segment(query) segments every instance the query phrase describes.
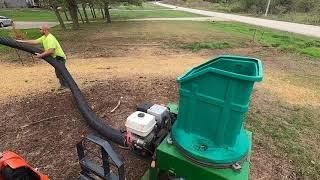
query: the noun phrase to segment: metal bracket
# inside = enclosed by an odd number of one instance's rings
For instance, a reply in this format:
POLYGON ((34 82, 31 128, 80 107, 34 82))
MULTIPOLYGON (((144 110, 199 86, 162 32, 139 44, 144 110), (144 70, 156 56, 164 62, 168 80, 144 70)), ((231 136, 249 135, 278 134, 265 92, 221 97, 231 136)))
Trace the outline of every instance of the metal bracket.
POLYGON ((91 134, 81 140, 77 145, 77 151, 81 168, 80 179, 92 179, 115 180, 125 180, 125 174, 124 163, 120 159, 109 143, 107 141, 100 138, 92 134, 91 134), (99 146, 100 146, 101 152, 102 166, 97 165, 86 157, 85 150, 88 152, 91 152, 86 149, 84 143, 87 142, 91 142, 99 146), (114 175, 111 171, 110 168, 109 157, 113 163, 117 168, 118 174, 117 172, 118 176, 114 175), (95 175, 98 178, 94 178, 95 175))
POLYGON ((166 140, 167 140, 167 143, 171 145, 173 144, 173 141, 170 135, 169 135, 166 140))
POLYGON ((231 166, 234 171, 240 171, 242 167, 241 166, 238 162, 236 163, 231 166))

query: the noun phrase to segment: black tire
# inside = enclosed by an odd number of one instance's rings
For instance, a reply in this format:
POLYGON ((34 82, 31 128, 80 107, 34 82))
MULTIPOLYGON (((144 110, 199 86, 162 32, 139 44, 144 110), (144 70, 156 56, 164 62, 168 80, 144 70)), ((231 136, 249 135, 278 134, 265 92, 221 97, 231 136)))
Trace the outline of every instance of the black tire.
POLYGON ((2 23, 0 23, 0 28, 3 28, 4 26, 4 24, 2 23))

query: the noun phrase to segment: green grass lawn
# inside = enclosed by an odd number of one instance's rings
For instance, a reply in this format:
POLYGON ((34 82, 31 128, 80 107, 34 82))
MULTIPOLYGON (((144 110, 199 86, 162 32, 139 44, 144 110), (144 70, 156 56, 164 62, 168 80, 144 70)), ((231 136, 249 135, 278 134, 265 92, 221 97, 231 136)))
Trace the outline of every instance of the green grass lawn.
MULTIPOLYGON (((165 8, 153 4, 147 3, 143 3, 142 6, 138 6, 130 5, 122 3, 118 3, 120 4, 113 5, 110 11, 112 20, 121 20, 135 18, 151 18, 158 17, 162 18, 171 17, 199 17, 202 15, 198 15, 186 12, 180 11, 164 10, 165 8), (137 10, 154 10, 152 11, 136 11, 137 10), (134 10, 134 11, 123 11, 120 10, 134 10), (120 11, 117 11, 118 8, 120 11)), ((0 9, 0 15, 8 17, 16 21, 58 21, 53 11, 46 9, 0 9)), ((96 8, 95 11, 96 11, 97 19, 101 19, 102 15, 100 9, 96 8)), ((89 9, 86 9, 88 15, 91 20, 94 20, 89 9)), ((65 14, 62 12, 60 12, 61 17, 66 20, 65 14)), ((80 6, 79 9, 82 14, 83 18, 84 18, 83 10, 80 6)), ((69 20, 71 15, 68 14, 69 20)), ((80 21, 80 15, 79 18, 80 21)))
MULTIPOLYGON (((304 177, 301 179, 320 179, 319 171, 320 169, 319 156, 319 152, 316 141, 317 137, 320 132, 319 123, 319 113, 316 107, 313 107, 294 105, 279 100, 269 101, 270 105, 254 103, 247 116, 247 126, 256 136, 255 138, 259 144, 267 149, 271 148, 269 144, 266 143, 266 137, 271 137, 274 142, 276 149, 287 153, 287 158, 291 160, 297 169, 298 176, 304 177)), ((283 158, 282 156, 277 158, 283 158)))
POLYGON ((181 11, 165 10, 158 10, 154 11, 132 11, 134 12, 126 11, 111 11, 111 16, 113 20, 123 20, 128 19, 147 18, 164 18, 183 17, 204 17, 201 15, 199 15, 191 13, 181 11))
MULTIPOLYGON (((22 33, 29 39, 34 39, 39 37, 40 36, 39 29, 37 28, 35 29, 31 29, 21 30, 22 33)), ((0 29, 0 37, 8 37, 12 38, 11 33, 12 33, 11 30, 4 29, 0 29)), ((13 49, 5 46, 0 45, 0 52, 12 51, 11 50, 13 49)), ((53 32, 57 31, 55 29, 57 28, 54 28, 53 31, 53 32)))
POLYGON ((0 15, 8 17, 15 21, 57 21, 56 17, 52 11, 44 9, 0 9, 0 15))
POLYGON ((212 26, 213 27, 229 33, 233 35, 241 35, 246 37, 251 41, 255 40, 255 42, 260 43, 264 45, 273 47, 283 51, 288 52, 299 53, 310 57, 314 57, 319 58, 320 56, 320 39, 295 34, 276 30, 249 25, 233 22, 223 22, 219 23, 213 23, 212 26))
POLYGON ((126 10, 150 10, 169 9, 161 6, 160 6, 150 3, 142 3, 142 6, 130 5, 132 4, 124 3, 120 3, 112 5, 111 6, 111 10, 115 9, 126 10))
POLYGON ((230 33, 231 36, 239 36, 243 37, 247 39, 247 41, 235 42, 230 43, 228 40, 224 41, 216 42, 210 42, 206 41, 200 42, 195 42, 188 44, 183 47, 196 51, 203 49, 220 49, 226 47, 238 47, 245 44, 260 44, 263 46, 267 46, 272 47, 284 52, 298 53, 310 57, 316 58, 320 58, 320 39, 295 34, 261 27, 233 22, 217 22, 213 23, 208 23, 208 27, 225 32, 230 33))

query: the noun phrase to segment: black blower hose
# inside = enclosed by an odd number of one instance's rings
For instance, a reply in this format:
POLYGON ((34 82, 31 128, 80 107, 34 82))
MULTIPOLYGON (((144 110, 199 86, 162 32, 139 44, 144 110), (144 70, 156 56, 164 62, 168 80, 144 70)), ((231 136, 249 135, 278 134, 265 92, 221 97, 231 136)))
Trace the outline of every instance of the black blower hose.
MULTIPOLYGON (((64 64, 58 63, 52 56, 48 56, 43 58, 47 62, 60 72, 65 79, 70 88, 73 95, 76 101, 78 107, 82 115, 89 125, 99 133, 106 138, 122 146, 126 146, 126 142, 124 137, 120 130, 114 129, 108 125, 104 124, 102 119, 97 116, 88 105, 86 101, 76 83, 67 69, 64 64)), ((43 50, 38 49, 38 48, 21 43, 13 39, 0 37, 0 44, 7 46, 34 54, 43 52, 43 50)))

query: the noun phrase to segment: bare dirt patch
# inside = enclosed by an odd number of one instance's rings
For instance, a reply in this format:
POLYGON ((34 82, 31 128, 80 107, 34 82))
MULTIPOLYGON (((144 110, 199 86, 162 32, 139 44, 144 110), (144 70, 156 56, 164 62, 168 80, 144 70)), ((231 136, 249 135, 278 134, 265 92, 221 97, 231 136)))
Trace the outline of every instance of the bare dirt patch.
POLYGON ((320 77, 318 72, 319 72, 320 65, 319 61, 313 61, 305 57, 299 56, 295 54, 291 55, 289 54, 283 55, 280 53, 272 51, 278 56, 266 56, 262 57, 264 61, 264 69, 265 73, 264 80, 260 85, 268 91, 277 96, 282 101, 292 104, 305 105, 320 106, 319 85, 320 85, 319 81, 320 77))
MULTIPOLYGON (((84 136, 92 132, 83 120, 75 105, 70 93, 68 92, 61 94, 54 93, 46 94, 40 94, 36 96, 30 96, 19 101, 1 104, 1 114, 6 114, 0 118, 1 123, 1 132, 2 148, 12 150, 22 155, 36 167, 39 167, 41 171, 49 175, 50 179, 77 179, 80 171, 75 148, 75 144, 84 136), (23 128, 23 126, 32 122, 54 116, 61 116, 58 118, 53 118, 49 121, 33 125, 23 128)), ((146 100, 155 102, 164 103, 170 101, 176 101, 177 97, 175 93, 178 90, 172 80, 164 79, 154 79, 142 76, 139 83, 134 79, 124 79, 120 78, 108 81, 108 83, 95 85, 85 89, 84 93, 90 105, 97 114, 110 121, 105 121, 116 128, 123 128, 124 123, 127 116, 134 111, 136 104, 146 100), (113 113, 108 113, 116 104, 121 95, 123 97, 121 106, 113 113)), ((141 160, 114 145, 115 149, 119 152, 121 157, 125 160, 127 177, 129 179, 139 179, 147 167, 148 161, 141 160)))
MULTIPOLYGON (((70 93, 67 92, 62 94, 51 93, 41 94, 27 97, 15 102, 6 103, 0 106, 0 112, 2 115, 0 121, 5 123, 0 126, 1 134, 1 139, 4 143, 1 148, 13 150, 19 153, 43 172, 47 174, 53 179, 76 179, 80 170, 79 167, 75 148, 75 144, 81 139, 81 137, 93 132, 86 124, 82 118, 75 105, 70 93), (65 116, 24 128, 20 127, 45 118, 64 115, 65 116)), ((117 78, 107 81, 102 84, 93 84, 83 90, 84 94, 94 111, 100 116, 109 120, 105 122, 116 128, 124 128, 124 123, 127 116, 135 110, 136 104, 146 101, 161 103, 173 102, 177 102, 178 98, 178 88, 174 79, 143 76, 131 78, 117 78), (120 96, 124 97, 122 103, 115 113, 107 113, 115 106, 120 96)), ((251 179, 255 179, 264 178, 269 179, 273 178, 282 179, 289 177, 293 170, 291 166, 288 162, 274 157, 271 153, 258 145, 253 146, 251 179)), ((141 160, 114 145, 115 149, 125 161, 127 177, 129 179, 139 179, 148 166, 150 162, 145 160, 141 160)))
MULTIPOLYGON (((57 86, 53 71, 47 64, 41 63, 28 66, 18 66, 14 64, 4 64, 1 70, 7 72, 7 77, 11 81, 4 81, 7 88, 1 88, 2 102, 0 109, 2 116, 0 121, 5 123, 0 126, 1 140, 5 142, 2 148, 14 150, 19 153, 53 179, 74 179, 78 177, 79 169, 75 148, 75 144, 84 136, 92 132, 87 126, 79 113, 69 92, 59 94, 50 91, 57 86), (54 116, 60 116, 46 122, 24 128, 21 127, 32 122, 54 116), (17 98, 10 98, 13 94, 17 98)), ((110 123, 114 128, 123 128, 126 117, 135 110, 136 104, 146 101, 159 103, 178 102, 178 87, 174 79, 186 70, 208 59, 201 56, 181 56, 162 56, 102 58, 82 59, 72 59, 67 63, 71 73, 79 85, 92 108, 100 116, 107 119, 106 123, 110 123), (114 114, 108 113, 115 105, 122 95, 124 101, 114 114)), ((280 178, 289 177, 293 170, 288 162, 276 159, 271 153, 258 145, 254 145, 252 161, 253 166, 251 175, 252 179, 276 177, 280 178), (266 168, 264 162, 269 162, 266 168), (265 173, 261 174, 261 168, 265 173), (278 166, 281 161, 282 167, 278 166), (278 169, 276 174, 274 169, 278 169)), ((150 163, 144 160, 140 160, 115 146, 117 150, 125 161, 128 179, 138 179, 150 163)))
MULTIPOLYGON (((115 78, 142 77, 146 76, 151 77, 165 77, 174 79, 188 69, 207 60, 197 56, 192 57, 185 55, 179 56, 138 56, 129 58, 127 57, 102 58, 80 59, 71 59, 67 62, 67 66, 70 72, 81 88, 98 81, 104 84, 108 80, 115 78)), ((7 75, 5 76, 0 76, 3 85, 0 89, 0 100, 4 101, 8 98, 17 96, 22 97, 26 95, 48 92, 58 87, 57 79, 56 79, 53 68, 45 62, 41 62, 25 66, 9 63, 2 63, 0 67, 0 71, 7 75)))

